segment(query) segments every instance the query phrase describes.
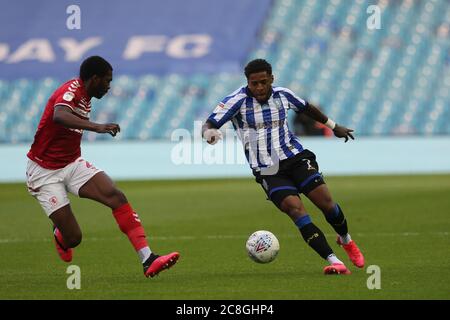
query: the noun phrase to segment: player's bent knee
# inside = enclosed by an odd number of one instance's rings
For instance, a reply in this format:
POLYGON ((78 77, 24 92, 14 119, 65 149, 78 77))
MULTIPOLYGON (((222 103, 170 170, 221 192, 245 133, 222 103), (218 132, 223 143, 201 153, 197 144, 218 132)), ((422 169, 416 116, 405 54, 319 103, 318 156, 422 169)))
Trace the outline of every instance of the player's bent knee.
POLYGON ((287 213, 291 219, 295 220, 294 221, 301 217, 305 215, 305 214, 301 209, 296 207, 291 207, 287 213))
POLYGON ((67 237, 64 237, 64 241, 66 245, 70 248, 74 248, 80 244, 82 240, 82 234, 81 232, 77 232, 73 234, 72 234, 67 237))
POLYGON ((288 214, 290 210, 292 207, 290 203, 288 198, 286 198, 281 202, 279 207, 281 211, 287 214, 288 214))
POLYGON ((103 203, 112 209, 116 209, 122 206, 127 203, 129 202, 123 192, 116 188, 113 188, 113 189, 106 194, 105 194, 103 199, 102 202, 103 203))
POLYGON ((128 201, 125 195, 122 191, 118 190, 119 194, 119 199, 122 203, 126 204, 124 203, 128 203, 128 201))
POLYGON ((295 201, 291 201, 284 199, 287 201, 282 201, 281 205, 280 206, 280 210, 287 214, 290 217, 295 220, 303 215, 304 215, 301 205, 302 204, 299 204, 295 201))
POLYGON ((116 202, 120 205, 122 205, 128 203, 128 201, 124 193, 118 189, 115 189, 114 197, 115 197, 116 202))
POLYGON ((335 203, 332 198, 328 190, 325 185, 321 185, 313 190, 309 193, 308 192, 307 196, 324 214, 328 214, 330 212, 334 211, 335 203))

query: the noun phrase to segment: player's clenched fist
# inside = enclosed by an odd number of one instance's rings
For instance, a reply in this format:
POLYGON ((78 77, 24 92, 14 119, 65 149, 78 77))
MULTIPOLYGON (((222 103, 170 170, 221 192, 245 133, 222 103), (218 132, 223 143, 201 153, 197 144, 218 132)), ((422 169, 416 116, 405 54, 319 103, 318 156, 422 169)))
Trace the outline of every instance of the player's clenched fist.
POLYGON ((112 136, 114 137, 119 131, 120 133, 120 126, 117 124, 113 123, 110 123, 106 124, 98 124, 96 131, 98 133, 108 133, 112 136))
POLYGON ((354 137, 352 133, 355 130, 349 129, 347 128, 342 126, 336 125, 336 126, 333 130, 335 136, 339 138, 345 138, 345 142, 347 142, 349 139, 350 137, 353 141, 354 139, 354 137))
POLYGON ((222 140, 222 135, 221 131, 217 129, 212 128, 204 131, 203 136, 209 144, 213 145, 217 143, 221 138, 222 140))

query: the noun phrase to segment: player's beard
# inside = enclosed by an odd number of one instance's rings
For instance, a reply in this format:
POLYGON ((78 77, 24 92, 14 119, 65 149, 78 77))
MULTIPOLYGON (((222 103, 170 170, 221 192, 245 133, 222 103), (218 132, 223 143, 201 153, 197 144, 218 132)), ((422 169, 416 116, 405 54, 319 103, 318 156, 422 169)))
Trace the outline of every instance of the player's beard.
POLYGON ((98 99, 101 99, 105 94, 106 96, 107 91, 103 91, 101 92, 100 92, 96 95, 94 96, 98 99))

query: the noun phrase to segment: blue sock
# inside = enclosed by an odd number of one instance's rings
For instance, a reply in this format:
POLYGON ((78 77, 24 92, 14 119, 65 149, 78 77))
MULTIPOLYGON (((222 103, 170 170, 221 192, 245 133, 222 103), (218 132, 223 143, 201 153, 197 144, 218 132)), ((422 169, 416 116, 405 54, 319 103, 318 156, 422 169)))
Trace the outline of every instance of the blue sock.
POLYGON ((348 233, 348 228, 346 219, 342 211, 342 210, 338 204, 336 204, 332 211, 326 214, 325 215, 327 221, 339 235, 344 236, 348 233))
POLYGON ((306 225, 312 223, 311 219, 309 215, 305 215, 297 219, 295 223, 299 229, 301 229, 306 225))
POLYGON ((328 256, 333 253, 333 252, 328 243, 324 235, 319 228, 313 224, 309 215, 305 215, 297 219, 295 222, 301 233, 303 238, 311 248, 317 252, 323 259, 327 259, 328 256))

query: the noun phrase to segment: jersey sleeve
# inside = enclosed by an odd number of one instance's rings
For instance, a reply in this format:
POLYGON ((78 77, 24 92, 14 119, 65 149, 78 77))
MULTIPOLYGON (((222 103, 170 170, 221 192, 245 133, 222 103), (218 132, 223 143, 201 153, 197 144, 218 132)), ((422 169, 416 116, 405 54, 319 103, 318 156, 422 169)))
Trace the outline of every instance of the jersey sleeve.
POLYGON ((81 86, 77 80, 74 81, 61 90, 60 94, 55 99, 54 105, 62 105, 71 108, 72 112, 85 119, 88 119, 91 109, 90 101, 87 97, 82 94, 81 86))
POLYGON ((208 117, 207 122, 209 122, 215 126, 218 129, 238 114, 239 111, 245 99, 245 95, 239 94, 236 95, 228 96, 219 103, 214 110, 210 116, 208 117))
POLYGON ((302 99, 297 96, 290 90, 286 88, 282 88, 284 89, 280 92, 286 97, 289 103, 289 108, 294 110, 296 112, 303 112, 308 105, 307 101, 302 99))
POLYGON ((56 98, 54 102, 54 106, 59 105, 67 106, 68 107, 74 112, 77 106, 76 102, 77 96, 75 92, 70 91, 67 89, 61 92, 56 98))

